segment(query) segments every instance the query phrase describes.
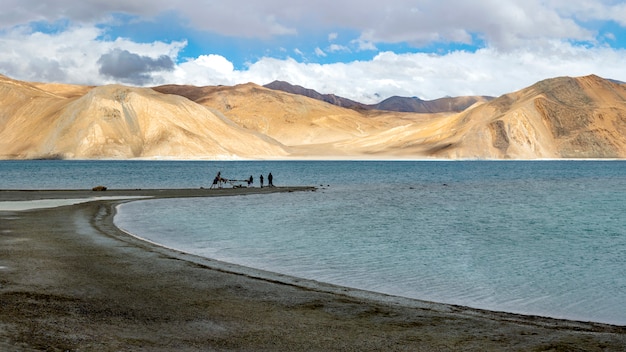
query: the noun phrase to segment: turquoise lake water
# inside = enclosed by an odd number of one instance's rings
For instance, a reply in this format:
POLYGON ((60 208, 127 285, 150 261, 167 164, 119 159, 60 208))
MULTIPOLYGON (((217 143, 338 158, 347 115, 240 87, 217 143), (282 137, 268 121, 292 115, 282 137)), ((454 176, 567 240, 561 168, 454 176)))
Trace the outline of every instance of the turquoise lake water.
POLYGON ((0 162, 0 189, 49 188, 88 188, 100 184, 113 188, 208 188, 217 170, 226 178, 243 179, 253 175, 257 187, 259 175, 273 172, 275 185, 310 185, 318 187, 317 191, 215 198, 142 200, 121 205, 115 224, 134 234, 176 249, 228 262, 314 280, 400 296, 501 311, 626 325, 626 161, 442 161, 388 162, 304 161, 300 162, 116 161, 29 161, 25 162, 0 162))

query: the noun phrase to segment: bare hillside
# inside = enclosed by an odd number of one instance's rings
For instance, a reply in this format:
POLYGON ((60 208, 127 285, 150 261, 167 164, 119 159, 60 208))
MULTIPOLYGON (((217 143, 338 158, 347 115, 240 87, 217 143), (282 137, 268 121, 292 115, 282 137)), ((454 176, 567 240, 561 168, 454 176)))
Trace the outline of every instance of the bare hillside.
POLYGON ((178 158, 267 158, 285 156, 285 152, 280 144, 266 137, 244 129, 198 105, 182 97, 157 93, 151 89, 126 87, 115 85, 93 88, 80 97, 68 98, 19 82, 6 79, 0 82, 0 89, 10 94, 3 94, 0 136, 0 157, 7 159, 38 158, 147 158, 157 157, 178 158))
POLYGON ((563 77, 541 81, 530 87, 517 92, 505 95, 487 104, 463 113, 465 120, 483 121, 467 130, 463 139, 459 139, 459 151, 442 151, 441 156, 470 157, 516 158, 626 158, 626 87, 592 75, 578 78, 563 77))
POLYGON ((423 114, 349 109, 300 95, 265 88, 251 83, 234 86, 201 87, 170 85, 148 89, 114 85, 98 87, 20 82, 0 75, 0 159, 48 158, 169 158, 173 159, 374 158, 528 159, 547 158, 626 158, 626 85, 591 75, 577 78, 563 77, 545 80, 519 91, 510 93, 489 101, 480 101, 458 113, 423 114))
POLYGON ((460 112, 477 103, 486 102, 494 98, 486 96, 474 96, 446 97, 433 100, 423 100, 416 97, 404 97, 396 96, 390 97, 376 104, 365 104, 331 94, 322 94, 312 89, 309 89, 282 81, 275 81, 265 85, 264 87, 289 93, 306 96, 314 99, 322 101, 338 106, 353 109, 360 111, 365 110, 376 110, 400 112, 427 113, 445 113, 460 112))
POLYGON ((438 158, 467 159, 526 159, 549 158, 626 158, 626 86, 592 75, 578 78, 563 77, 545 80, 525 89, 502 96, 488 103, 478 105, 460 113, 414 124, 387 134, 385 139, 373 138, 350 142, 361 149, 402 156, 421 155, 438 158))
POLYGON ((192 97, 196 103, 221 112, 228 118, 242 127, 264 134, 288 146, 301 146, 322 144, 369 136, 405 122, 395 118, 398 114, 368 114, 341 107, 303 96, 269 89, 250 83, 231 87, 220 87, 213 89, 203 87, 193 88, 185 86, 156 87, 154 90, 192 97))

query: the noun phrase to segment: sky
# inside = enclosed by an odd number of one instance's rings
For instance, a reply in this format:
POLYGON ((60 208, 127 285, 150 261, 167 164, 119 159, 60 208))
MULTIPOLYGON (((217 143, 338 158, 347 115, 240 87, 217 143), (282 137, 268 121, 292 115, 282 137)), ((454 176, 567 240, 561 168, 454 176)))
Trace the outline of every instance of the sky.
POLYGON ((155 86, 165 84, 186 84, 199 86, 230 85, 251 82, 262 85, 278 80, 366 103, 376 103, 391 96, 416 97, 427 100, 450 96, 481 95, 497 96, 522 89, 549 77, 594 75, 626 82, 626 2, 622 0, 324 0, 309 1, 289 0, 80 0, 3 0, 3 9, 0 13, 0 74, 19 80, 94 85, 119 83, 134 86, 155 86))

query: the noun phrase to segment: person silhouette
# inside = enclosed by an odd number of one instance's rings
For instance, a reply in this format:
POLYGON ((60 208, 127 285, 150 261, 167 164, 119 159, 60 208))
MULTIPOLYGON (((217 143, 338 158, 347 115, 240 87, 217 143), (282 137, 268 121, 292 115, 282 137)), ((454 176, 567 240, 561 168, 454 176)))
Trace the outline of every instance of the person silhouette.
POLYGON ((273 176, 271 172, 268 175, 268 187, 273 187, 273 176))
POLYGON ((264 180, 263 175, 260 175, 260 187, 263 188, 263 184, 264 180))
POLYGON ((214 179, 212 184, 210 188, 221 188, 221 182, 222 180, 221 175, 221 171, 218 171, 218 172, 215 178, 214 179))

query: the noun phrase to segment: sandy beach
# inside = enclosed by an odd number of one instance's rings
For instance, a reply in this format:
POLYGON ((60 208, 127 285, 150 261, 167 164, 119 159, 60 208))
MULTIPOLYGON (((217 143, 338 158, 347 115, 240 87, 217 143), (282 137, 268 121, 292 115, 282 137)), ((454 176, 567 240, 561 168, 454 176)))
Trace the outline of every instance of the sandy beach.
MULTIPOLYGON (((129 200, 115 198, 51 208, 19 211, 0 210, 0 350, 7 351, 398 351, 626 351, 626 327, 512 314, 386 296, 243 268, 166 249, 137 239, 119 230, 113 223, 116 205, 129 200)), ((32 191, 0 191, 0 202, 46 199, 75 199, 95 197, 216 197, 257 193, 311 191, 308 187, 277 187, 273 188, 138 190, 109 190, 103 193, 84 190, 32 191)))

